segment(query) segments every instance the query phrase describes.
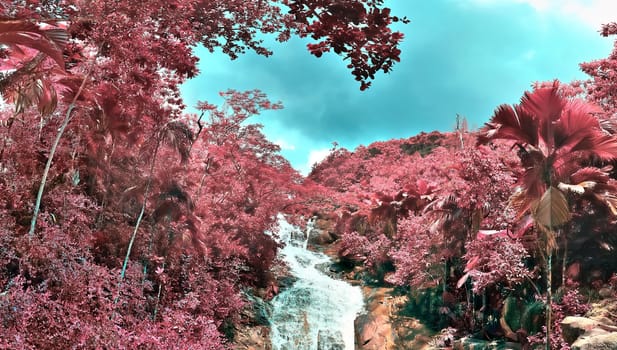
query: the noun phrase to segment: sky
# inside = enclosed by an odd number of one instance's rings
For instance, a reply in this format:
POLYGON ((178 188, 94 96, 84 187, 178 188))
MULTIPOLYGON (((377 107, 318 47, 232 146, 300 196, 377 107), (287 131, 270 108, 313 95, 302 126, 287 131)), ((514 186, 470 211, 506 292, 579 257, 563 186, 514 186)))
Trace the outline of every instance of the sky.
POLYGON ((617 20, 617 0, 433 0, 429 1, 385 0, 395 15, 409 17, 411 24, 397 24, 396 29, 404 33, 401 60, 389 74, 380 73, 367 91, 361 91, 342 58, 333 54, 315 58, 306 49, 307 40, 293 39, 285 43, 265 41, 275 55, 267 58, 249 52, 233 61, 221 53, 210 53, 198 47, 200 75, 183 85, 182 94, 187 105, 194 106, 197 101, 222 102, 217 92, 230 89, 243 90, 261 89, 272 101, 281 101, 285 109, 266 112, 248 121, 263 124, 267 138, 281 146, 283 155, 302 173, 308 173, 313 163, 324 158, 334 143, 351 150, 359 145, 396 138, 406 138, 424 131, 452 131, 457 113, 464 116, 472 128, 478 128, 488 121, 497 106, 504 103, 516 103, 533 82, 557 79, 566 82, 587 77, 579 70, 578 63, 605 57, 611 52, 614 38, 602 38, 598 32, 601 24, 617 20))

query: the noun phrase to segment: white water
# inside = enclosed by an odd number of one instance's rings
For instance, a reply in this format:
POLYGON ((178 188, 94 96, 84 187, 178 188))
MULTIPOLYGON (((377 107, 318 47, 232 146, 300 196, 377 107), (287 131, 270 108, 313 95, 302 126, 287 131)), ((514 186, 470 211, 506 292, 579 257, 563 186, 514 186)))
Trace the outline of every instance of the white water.
POLYGON ((363 310, 364 304, 361 289, 340 280, 335 280, 317 269, 316 265, 332 263, 329 257, 321 253, 310 251, 306 249, 311 228, 310 222, 306 234, 279 217, 279 238, 287 245, 280 251, 280 258, 286 262, 292 275, 298 279, 295 283, 272 300, 271 335, 273 350, 354 350, 354 321, 358 313, 363 310))

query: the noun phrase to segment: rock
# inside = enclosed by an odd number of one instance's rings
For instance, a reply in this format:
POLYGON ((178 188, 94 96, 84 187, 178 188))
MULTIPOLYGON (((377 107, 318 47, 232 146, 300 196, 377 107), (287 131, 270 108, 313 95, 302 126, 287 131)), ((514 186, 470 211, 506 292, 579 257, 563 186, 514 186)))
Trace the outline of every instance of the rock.
POLYGON ((368 313, 370 314, 361 315, 356 319, 355 326, 358 331, 357 338, 357 342, 359 349, 368 350, 381 350, 392 349, 393 340, 392 329, 388 315, 368 313))
POLYGON ((590 331, 595 328, 600 324, 598 321, 589 318, 583 317, 572 316, 565 317, 561 323, 562 331, 562 337, 569 345, 575 342, 577 338, 585 333, 590 331))
POLYGON ((465 337, 458 340, 454 341, 453 350, 521 350, 522 348, 521 344, 517 343, 500 341, 492 341, 476 339, 468 337, 465 337))
POLYGON ((330 244, 334 242, 338 237, 333 233, 326 230, 311 230, 309 238, 309 243, 313 245, 317 245, 320 246, 330 244))
POLYGON ((298 278, 294 276, 283 276, 277 280, 278 286, 279 286, 279 290, 282 291, 289 288, 296 282, 298 278))
POLYGON ((562 322, 562 333, 564 340, 571 344, 571 350, 617 350, 617 324, 616 320, 617 304, 617 300, 613 298, 608 298, 592 305, 592 309, 587 313, 587 317, 578 317, 570 316, 565 318, 562 322))
POLYGON ((328 230, 332 228, 335 223, 336 222, 328 219, 321 218, 317 218, 319 219, 315 220, 314 227, 321 230, 328 230))
POLYGON ((588 312, 586 316, 590 318, 599 317, 604 317, 609 319, 613 321, 613 324, 617 324, 617 299, 613 298, 609 298, 601 300, 597 303, 592 304, 592 310, 588 312))
POLYGON ((569 316, 562 321, 562 335, 565 341, 571 344, 571 350, 617 350, 617 328, 612 320, 602 316, 593 316, 595 319, 583 317, 569 316))
POLYGON ((242 317, 246 322, 236 330, 234 336, 234 340, 232 349, 237 350, 271 350, 270 331, 270 319, 271 308, 270 304, 258 296, 250 292, 244 292, 244 296, 249 303, 244 308, 241 313, 242 317))
POLYGON ((320 330, 318 333, 317 350, 345 350, 345 346, 342 335, 340 331, 336 331, 336 332, 320 330))
POLYGON ((339 265, 335 263, 325 262, 326 263, 318 264, 315 267, 315 268, 326 275, 327 275, 332 278, 337 279, 341 279, 341 274, 342 270, 339 266, 339 265))
POLYGON ((248 293, 244 293, 245 297, 251 304, 244 310, 245 318, 255 325, 264 326, 270 326, 270 322, 269 320, 271 312, 271 308, 270 304, 259 297, 248 293))
POLYGON ((430 344, 431 345, 433 332, 426 327, 418 320, 414 318, 402 316, 396 316, 392 322, 393 328, 395 349, 427 349, 430 344))
POLYGON ((387 350, 394 349, 393 331, 390 317, 391 313, 388 304, 386 292, 388 288, 379 288, 371 289, 365 288, 365 293, 367 290, 369 294, 366 299, 367 303, 367 313, 359 316, 355 319, 356 339, 357 348, 363 350, 387 350))
POLYGON ((408 296, 393 294, 393 288, 363 286, 366 303, 366 313, 359 316, 355 321, 356 337, 356 350, 384 350, 409 349, 428 350, 432 341, 432 337, 435 333, 427 328, 417 319, 402 315, 401 311, 407 306, 408 296))
POLYGON ((272 350, 269 334, 269 328, 265 326, 245 326, 237 331, 232 349, 235 350, 272 350))
POLYGON ((615 322, 607 317, 599 315, 597 316, 590 316, 589 318, 596 321, 601 324, 605 325, 614 326, 616 325, 615 322))
POLYGON ((614 292, 611 288, 610 286, 605 286, 598 291, 599 296, 604 299, 610 298, 610 297, 614 296, 614 292))
POLYGON ((617 332, 608 333, 595 335, 583 336, 578 339, 572 344, 571 349, 574 350, 617 350, 617 332))
POLYGON ((335 263, 330 264, 329 269, 330 272, 337 273, 342 273, 344 270, 345 269, 343 265, 335 262, 335 263))

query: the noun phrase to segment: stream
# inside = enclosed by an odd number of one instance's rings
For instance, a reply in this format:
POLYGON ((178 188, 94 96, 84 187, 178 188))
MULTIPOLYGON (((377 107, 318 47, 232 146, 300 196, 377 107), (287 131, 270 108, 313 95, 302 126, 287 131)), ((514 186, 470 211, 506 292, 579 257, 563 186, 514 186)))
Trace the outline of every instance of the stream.
POLYGON ((271 302, 272 307, 271 322, 271 337, 273 350, 354 350, 354 320, 364 307, 363 295, 360 288, 332 278, 320 270, 318 266, 329 266, 331 259, 324 254, 307 250, 309 236, 313 226, 310 222, 305 232, 290 224, 284 218, 279 217, 278 235, 285 246, 278 255, 288 266, 291 274, 297 279, 293 285, 276 296, 271 302))

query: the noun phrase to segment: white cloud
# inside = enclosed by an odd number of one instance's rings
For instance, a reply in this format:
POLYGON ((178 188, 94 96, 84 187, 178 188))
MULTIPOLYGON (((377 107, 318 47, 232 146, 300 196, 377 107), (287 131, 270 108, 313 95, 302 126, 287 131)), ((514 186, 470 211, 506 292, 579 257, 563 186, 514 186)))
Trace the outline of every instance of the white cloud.
POLYGON ((594 29, 599 29, 600 25, 605 23, 617 21, 617 2, 614 0, 592 0, 588 1, 576 0, 564 0, 563 2, 554 0, 551 2, 551 6, 565 15, 570 16, 594 27, 594 29))
POLYGON ((280 150, 288 150, 292 151, 296 149, 296 147, 295 145, 290 143, 283 139, 278 139, 272 142, 277 145, 282 149, 280 150))
POLYGON ((613 0, 467 0, 471 3, 478 6, 491 6, 502 5, 508 3, 526 4, 544 15, 554 15, 568 18, 590 26, 595 29, 599 29, 600 25, 605 23, 617 21, 617 1, 613 0))
POLYGON ((306 176, 311 170, 313 165, 323 160, 330 154, 331 150, 332 149, 323 148, 325 149, 321 149, 311 150, 310 151, 308 155, 308 160, 304 167, 303 166, 300 170, 299 168, 300 174, 301 173, 306 176))

